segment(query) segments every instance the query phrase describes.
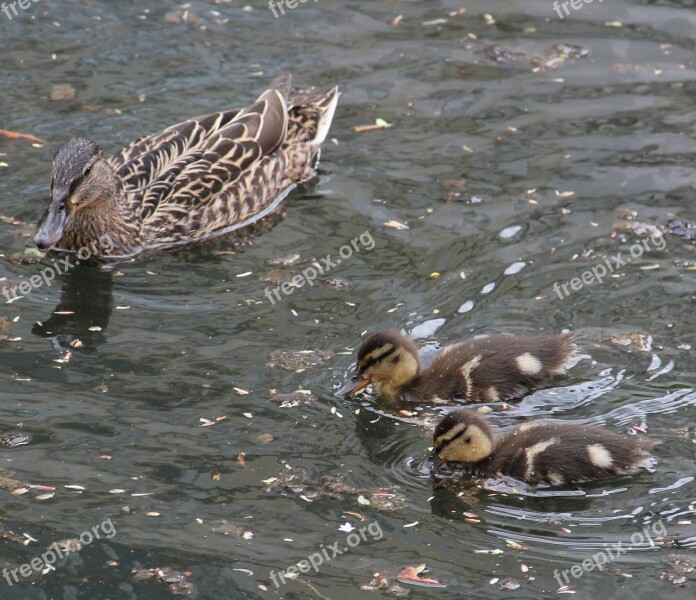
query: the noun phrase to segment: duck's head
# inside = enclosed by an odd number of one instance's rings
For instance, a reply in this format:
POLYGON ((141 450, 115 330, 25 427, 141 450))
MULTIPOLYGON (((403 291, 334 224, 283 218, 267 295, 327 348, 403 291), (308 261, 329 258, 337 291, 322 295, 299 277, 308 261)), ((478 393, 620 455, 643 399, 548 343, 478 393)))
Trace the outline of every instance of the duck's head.
POLYGON ((112 198, 116 193, 116 182, 112 168, 104 158, 100 149, 94 142, 81 138, 73 138, 63 145, 54 156, 51 189, 51 203, 37 225, 34 240, 38 248, 43 251, 49 250, 59 242, 66 227, 75 213, 98 201, 112 198))
POLYGON ((411 382, 419 373, 421 368, 418 349, 412 341, 407 338, 396 329, 391 329, 377 332, 366 338, 359 348, 357 356, 357 367, 352 375, 337 392, 338 395, 347 396, 355 393, 372 383, 378 383, 378 393, 388 399, 394 399, 399 389, 411 382))
POLYGON ((492 454, 495 445, 493 432, 490 426, 481 416, 470 410, 463 409, 450 412, 437 426, 434 433, 434 450, 440 460, 438 466, 448 461, 466 463, 476 463, 487 458, 492 454))

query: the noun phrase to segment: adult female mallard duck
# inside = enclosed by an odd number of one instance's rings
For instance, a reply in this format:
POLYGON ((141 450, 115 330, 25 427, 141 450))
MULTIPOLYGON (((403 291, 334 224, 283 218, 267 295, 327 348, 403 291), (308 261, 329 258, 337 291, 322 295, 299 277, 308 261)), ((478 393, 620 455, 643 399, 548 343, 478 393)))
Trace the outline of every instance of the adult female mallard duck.
POLYGON ((190 243, 225 234, 255 222, 271 213, 290 190, 313 175, 312 165, 329 130, 339 96, 337 87, 324 94, 289 98, 291 77, 285 74, 274 81, 250 108, 215 113, 185 121, 156 134, 139 139, 107 160, 95 142, 74 137, 58 150, 53 162, 50 205, 38 224, 34 239, 39 249, 75 252, 84 247, 100 250, 103 256, 122 257, 134 255, 142 251, 190 243), (109 238, 112 244, 95 243, 109 238))
POLYGON ((561 485, 608 478, 648 466, 652 460, 648 452, 653 445, 652 441, 634 439, 593 426, 552 422, 528 422, 513 428, 497 438, 486 420, 472 410, 460 409, 448 414, 436 427, 434 435, 434 447, 441 464, 450 461, 464 464, 468 472, 475 476, 485 477, 506 475, 533 484, 546 483, 561 485))
POLYGON ((577 353, 574 333, 526 336, 500 335, 468 339, 442 349, 427 368, 423 369, 418 348, 396 329, 378 331, 366 338, 358 350, 356 371, 336 393, 345 396, 355 393, 372 383, 377 383, 377 393, 390 402, 442 403, 457 400, 468 402, 495 402, 519 397, 528 391, 546 384, 555 375, 565 373, 565 366, 577 353))

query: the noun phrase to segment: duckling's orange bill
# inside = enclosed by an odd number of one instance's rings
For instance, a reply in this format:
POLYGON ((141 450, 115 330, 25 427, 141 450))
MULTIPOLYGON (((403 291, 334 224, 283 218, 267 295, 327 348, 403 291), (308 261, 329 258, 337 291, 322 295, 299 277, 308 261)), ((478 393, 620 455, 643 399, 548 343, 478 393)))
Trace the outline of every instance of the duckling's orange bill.
POLYGON ((370 381, 361 377, 358 373, 354 373, 342 386, 335 394, 339 396, 349 396, 363 389, 369 385, 370 381))

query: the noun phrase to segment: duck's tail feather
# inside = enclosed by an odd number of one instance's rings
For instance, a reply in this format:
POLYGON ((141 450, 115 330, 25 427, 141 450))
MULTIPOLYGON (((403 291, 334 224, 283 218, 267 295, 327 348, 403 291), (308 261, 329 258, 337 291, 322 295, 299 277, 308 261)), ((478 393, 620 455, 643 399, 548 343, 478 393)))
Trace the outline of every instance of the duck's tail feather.
POLYGON ((319 115, 316 133, 311 143, 318 146, 324 143, 330 129, 337 105, 340 94, 338 87, 334 88, 322 96, 320 98, 316 105, 319 115))
POLYGON ((273 89, 279 91, 283 97, 287 100, 290 92, 292 80, 292 75, 289 73, 285 73, 276 77, 270 84, 269 89, 273 89))

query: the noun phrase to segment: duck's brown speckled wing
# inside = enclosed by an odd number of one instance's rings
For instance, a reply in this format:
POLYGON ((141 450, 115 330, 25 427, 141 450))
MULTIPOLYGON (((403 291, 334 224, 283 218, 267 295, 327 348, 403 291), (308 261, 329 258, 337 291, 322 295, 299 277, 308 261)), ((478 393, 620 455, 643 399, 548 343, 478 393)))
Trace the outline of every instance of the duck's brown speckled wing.
POLYGON ((146 188, 175 165, 177 161, 188 158, 209 138, 233 121, 243 109, 235 109, 190 119, 149 136, 142 137, 124 148, 108 160, 122 186, 124 192, 132 192, 146 188))
POLYGON ((337 88, 324 94, 298 97, 288 101, 291 77, 283 75, 274 80, 269 88, 250 108, 216 113, 183 122, 154 135, 138 140, 110 159, 130 211, 140 223, 140 237, 143 247, 159 247, 207 238, 244 226, 271 212, 293 186, 313 176, 312 163, 328 132, 338 98, 337 88))
POLYGON ((285 157, 280 148, 287 131, 286 97, 278 89, 269 89, 248 109, 210 115, 185 122, 139 142, 121 152, 117 160, 123 160, 117 171, 132 209, 142 219, 141 237, 145 245, 166 245, 214 235, 223 229, 242 224, 265 209, 282 191, 279 187, 284 169, 285 157))

